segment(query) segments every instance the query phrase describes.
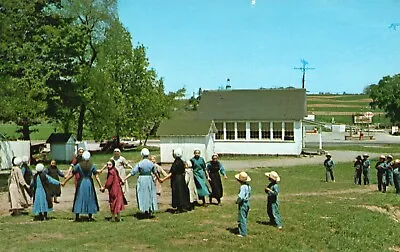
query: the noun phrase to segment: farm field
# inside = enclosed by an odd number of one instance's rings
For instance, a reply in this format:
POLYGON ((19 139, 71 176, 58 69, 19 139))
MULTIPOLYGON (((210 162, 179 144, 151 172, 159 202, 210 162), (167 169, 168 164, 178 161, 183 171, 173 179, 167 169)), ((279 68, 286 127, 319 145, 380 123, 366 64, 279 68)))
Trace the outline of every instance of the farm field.
MULTIPOLYGON (((6 197, 5 193, 1 193, 2 206, 0 214, 0 227, 2 234, 0 241, 5 251, 105 251, 109 250, 120 251, 198 251, 202 248, 211 251, 359 251, 366 247, 370 251, 399 251, 398 234, 400 230, 400 197, 395 195, 391 186, 386 194, 377 192, 375 173, 371 172, 372 185, 368 186, 353 185, 353 169, 351 163, 340 163, 335 167, 336 183, 323 183, 324 169, 319 165, 280 167, 275 169, 281 176, 280 210, 284 227, 283 232, 262 223, 267 220, 266 213, 266 197, 263 190, 267 182, 264 173, 272 169, 267 168, 247 169, 252 179, 251 183, 252 189, 251 208, 248 220, 249 235, 245 238, 239 238, 233 233, 236 226, 237 208, 235 202, 239 187, 233 176, 236 172, 228 171, 228 180, 224 180, 224 195, 222 206, 212 205, 205 207, 197 207, 194 211, 181 214, 172 214, 167 211, 171 200, 169 182, 163 184, 163 194, 159 200, 160 210, 154 219, 138 219, 134 191, 136 178, 130 179, 131 193, 128 198, 130 202, 123 214, 123 221, 119 223, 108 222, 105 218, 110 216, 107 205, 105 194, 97 193, 101 204, 100 211, 95 217, 97 222, 72 223, 73 215, 70 211, 72 204, 73 185, 72 181, 64 188, 60 204, 56 205, 55 212, 50 214, 51 220, 43 222, 33 222, 31 213, 17 217, 8 216, 6 197)), ((101 174, 103 181, 106 174, 101 174)))
POLYGON ((361 94, 359 95, 307 95, 307 109, 309 114, 314 114, 317 121, 328 122, 332 122, 332 118, 337 123, 352 124, 353 122, 352 115, 368 112, 374 112, 373 123, 378 123, 384 126, 390 125, 390 120, 386 118, 383 110, 379 109, 371 109, 369 104, 372 100, 366 95, 361 94))

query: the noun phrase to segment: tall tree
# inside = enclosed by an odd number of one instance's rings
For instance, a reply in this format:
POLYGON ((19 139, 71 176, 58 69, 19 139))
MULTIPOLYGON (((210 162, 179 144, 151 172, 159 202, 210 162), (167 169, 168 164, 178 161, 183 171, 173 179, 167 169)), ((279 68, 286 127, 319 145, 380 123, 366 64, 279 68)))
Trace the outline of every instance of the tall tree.
POLYGON ((400 74, 397 74, 393 76, 386 76, 381 79, 377 84, 373 84, 366 88, 365 91, 370 97, 373 101, 370 104, 372 108, 379 107, 377 108, 383 109, 386 113, 386 117, 390 118, 391 122, 394 124, 400 123, 400 74))
POLYGON ((53 55, 50 54, 50 45, 49 41, 56 37, 59 27, 63 25, 63 18, 54 11, 61 8, 60 1, 54 0, 3 0, 0 4, 0 18, 1 22, 0 31, 0 58, 2 62, 0 65, 0 94, 2 98, 0 102, 1 111, 0 118, 5 121, 11 121, 22 127, 23 139, 30 140, 30 126, 36 124, 45 117, 45 111, 47 107, 46 97, 48 96, 51 90, 45 84, 46 80, 55 70, 54 65, 51 64, 53 55))
POLYGON ((82 54, 78 57, 78 61, 80 64, 80 73, 72 78, 72 80, 76 85, 76 94, 79 98, 77 100, 79 104, 77 108, 78 112, 77 125, 77 140, 81 141, 83 137, 84 122, 88 104, 92 101, 94 89, 93 87, 97 85, 97 80, 92 76, 99 76, 94 72, 98 58, 100 44, 104 41, 106 31, 117 18, 117 0, 64 0, 63 2, 66 10, 65 15, 76 20, 74 24, 84 33, 83 48, 82 54))

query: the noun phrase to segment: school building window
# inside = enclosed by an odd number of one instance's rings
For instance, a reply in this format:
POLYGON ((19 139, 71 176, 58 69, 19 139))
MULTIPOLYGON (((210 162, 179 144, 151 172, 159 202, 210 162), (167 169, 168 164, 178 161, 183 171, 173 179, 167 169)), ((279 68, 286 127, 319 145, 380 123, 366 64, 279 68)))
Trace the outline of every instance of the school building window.
POLYGON ((237 139, 243 140, 246 139, 246 123, 244 122, 238 122, 236 123, 237 135, 237 139))
POLYGON ((254 140, 259 139, 259 122, 250 122, 250 139, 254 140))
POLYGON ((218 140, 223 140, 224 138, 224 131, 223 122, 215 122, 216 130, 217 128, 217 133, 215 135, 215 139, 218 140))
POLYGON ((282 140, 282 122, 273 122, 273 139, 276 140, 282 140))
POLYGON ((267 140, 271 139, 271 127, 270 122, 262 122, 261 125, 261 138, 264 140, 269 139, 267 140))
POLYGON ((233 122, 226 122, 225 124, 226 134, 226 138, 224 139, 229 140, 235 140, 235 123, 233 122))
POLYGON ((267 141, 271 140, 276 141, 294 141, 294 122, 287 122, 277 121, 273 122, 267 121, 256 122, 214 122, 218 132, 214 135, 216 140, 258 140, 267 141))
POLYGON ((292 122, 285 122, 284 125, 284 140, 289 141, 294 141, 294 123, 292 122))

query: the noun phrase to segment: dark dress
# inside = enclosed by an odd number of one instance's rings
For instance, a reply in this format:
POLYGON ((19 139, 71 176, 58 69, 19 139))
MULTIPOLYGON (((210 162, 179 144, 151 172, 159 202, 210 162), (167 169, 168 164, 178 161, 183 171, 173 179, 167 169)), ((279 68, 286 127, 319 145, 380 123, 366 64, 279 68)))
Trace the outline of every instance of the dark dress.
MULTIPOLYGON (((50 166, 49 168, 45 169, 45 173, 55 180, 59 181, 59 177, 64 177, 64 174, 56 167, 58 166, 50 166)), ((61 189, 60 185, 52 184, 50 184, 49 187, 49 192, 51 197, 59 197, 61 194, 61 189)))
POLYGON ((210 185, 212 189, 212 191, 210 195, 210 198, 214 198, 218 200, 218 202, 223 195, 223 189, 221 180, 220 173, 225 176, 225 172, 224 168, 220 162, 216 161, 217 162, 211 162, 207 164, 206 170, 208 171, 210 179, 210 185))
POLYGON ((123 193, 121 185, 122 185, 122 180, 119 175, 117 169, 114 167, 108 169, 107 179, 106 183, 104 187, 109 190, 109 201, 110 209, 113 214, 117 214, 125 208, 124 206, 128 204, 123 193))
POLYGON ((189 209, 190 205, 189 190, 186 184, 185 177, 185 165, 183 161, 179 158, 176 158, 173 163, 171 167, 170 172, 172 174, 171 178, 172 200, 172 207, 180 209, 189 209))
POLYGON ((96 167, 89 162, 83 161, 75 166, 73 172, 74 175, 79 173, 79 179, 77 183, 72 211, 76 214, 95 214, 99 211, 99 207, 96 193, 93 182, 92 175, 96 175, 97 171, 96 167))

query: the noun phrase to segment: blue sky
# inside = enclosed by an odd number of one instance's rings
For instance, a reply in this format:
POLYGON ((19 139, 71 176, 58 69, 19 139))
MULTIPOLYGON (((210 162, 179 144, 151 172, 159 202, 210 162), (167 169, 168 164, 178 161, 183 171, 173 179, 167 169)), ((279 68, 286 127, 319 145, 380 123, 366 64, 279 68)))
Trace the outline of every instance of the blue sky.
POLYGON ((134 44, 140 43, 145 45, 151 65, 164 80, 167 91, 173 91, 185 86, 188 95, 200 89, 216 89, 221 86, 225 86, 227 77, 234 89, 250 89, 294 86, 301 87, 302 71, 292 69, 301 66, 300 59, 306 59, 315 70, 308 71, 306 75, 306 89, 312 93, 324 92, 339 93, 361 93, 366 85, 378 82, 383 76, 400 73, 400 26, 396 31, 387 27, 392 23, 400 23, 400 0, 256 0, 255 5, 249 0, 119 0, 119 17, 131 34, 134 44))

